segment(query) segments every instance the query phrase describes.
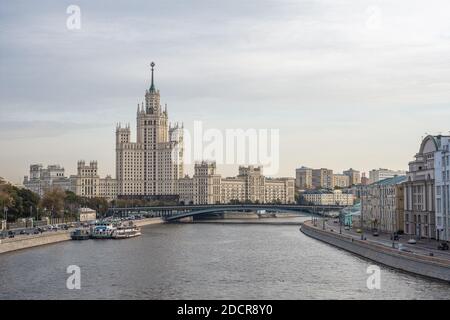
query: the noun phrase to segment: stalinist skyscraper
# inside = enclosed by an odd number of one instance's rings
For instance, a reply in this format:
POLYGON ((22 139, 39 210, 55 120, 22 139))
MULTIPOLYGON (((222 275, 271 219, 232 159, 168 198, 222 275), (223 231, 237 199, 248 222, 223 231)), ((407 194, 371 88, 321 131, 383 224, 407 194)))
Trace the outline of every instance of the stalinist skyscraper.
POLYGON ((146 196, 177 195, 178 178, 183 177, 183 137, 182 126, 169 124, 168 118, 167 105, 162 109, 160 102, 160 91, 155 89, 154 78, 154 63, 151 62, 151 84, 145 93, 145 104, 137 105, 137 121, 136 142, 130 142, 130 125, 123 127, 119 124, 116 129, 116 175, 118 182, 118 196, 146 196))

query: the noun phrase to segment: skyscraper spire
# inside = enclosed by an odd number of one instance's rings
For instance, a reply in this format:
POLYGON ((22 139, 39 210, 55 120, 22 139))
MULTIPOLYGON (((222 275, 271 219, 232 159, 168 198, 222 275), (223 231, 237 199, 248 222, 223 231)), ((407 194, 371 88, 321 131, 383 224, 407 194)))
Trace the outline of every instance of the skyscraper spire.
POLYGON ((153 62, 152 61, 150 65, 151 67, 151 81, 150 92, 155 92, 154 79, 154 69, 155 63, 153 62))

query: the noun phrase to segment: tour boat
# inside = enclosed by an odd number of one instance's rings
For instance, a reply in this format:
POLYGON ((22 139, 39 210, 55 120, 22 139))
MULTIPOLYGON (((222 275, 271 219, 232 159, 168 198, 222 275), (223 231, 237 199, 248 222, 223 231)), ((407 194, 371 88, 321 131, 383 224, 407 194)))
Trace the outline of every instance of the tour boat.
POLYGON ((98 222, 91 226, 91 238, 96 239, 108 239, 112 238, 112 235, 116 227, 114 227, 112 223, 102 222, 98 222))
POLYGON ((90 233, 88 229, 83 228, 81 229, 77 229, 72 232, 71 233, 71 239, 74 240, 88 240, 90 237, 90 233))
POLYGON ((130 225, 126 226, 124 225, 120 225, 122 226, 119 226, 113 231, 112 236, 113 239, 123 239, 140 236, 141 235, 140 228, 134 225, 130 225))

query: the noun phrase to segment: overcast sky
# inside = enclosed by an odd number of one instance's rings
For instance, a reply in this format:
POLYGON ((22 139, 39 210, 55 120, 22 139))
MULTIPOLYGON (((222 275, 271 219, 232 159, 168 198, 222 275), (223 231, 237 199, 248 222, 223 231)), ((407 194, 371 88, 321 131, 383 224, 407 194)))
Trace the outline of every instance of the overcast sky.
MULTIPOLYGON (((161 102, 168 104, 170 120, 184 122, 188 130, 197 119, 207 128, 271 128, 280 129, 280 176, 294 176, 294 168, 304 165, 312 167, 328 167, 338 171, 352 167, 365 171, 380 167, 407 169, 407 164, 418 150, 421 137, 428 133, 448 133, 450 123, 450 2, 446 0, 415 1, 315 0, 271 1, 267 0, 135 1, 2 1, 0 8, 0 175, 14 182, 21 182, 31 163, 62 164, 68 174, 75 174, 77 159, 98 160, 101 174, 115 174, 115 124, 130 122, 134 140, 136 104, 141 102, 150 80, 149 62, 156 61, 156 86, 161 92, 161 102), (66 28, 67 6, 75 4, 81 8, 81 30, 70 30, 66 28)), ((219 168, 224 175, 235 174, 235 167, 219 168)))

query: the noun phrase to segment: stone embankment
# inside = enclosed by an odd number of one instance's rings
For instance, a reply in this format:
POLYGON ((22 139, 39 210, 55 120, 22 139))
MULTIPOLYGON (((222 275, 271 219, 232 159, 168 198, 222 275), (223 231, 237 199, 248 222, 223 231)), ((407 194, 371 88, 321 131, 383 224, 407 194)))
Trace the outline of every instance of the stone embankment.
MULTIPOLYGON (((70 240, 70 231, 66 230, 54 232, 51 231, 40 234, 34 235, 18 235, 13 238, 0 239, 0 254, 3 253, 45 245, 70 240)), ((140 227, 150 225, 164 223, 164 221, 160 218, 148 218, 134 221, 134 224, 140 227)))
POLYGON ((327 243, 378 263, 404 271, 428 277, 450 282, 450 260, 439 257, 427 256, 403 251, 385 246, 369 241, 356 239, 348 235, 341 234, 321 229, 313 225, 311 221, 302 223, 301 232, 313 238, 327 243))
POLYGON ((70 240, 70 231, 64 231, 50 232, 52 231, 41 234, 35 235, 23 235, 17 236, 13 238, 6 238, 0 240, 0 254, 3 253, 44 245, 49 244, 70 240))

